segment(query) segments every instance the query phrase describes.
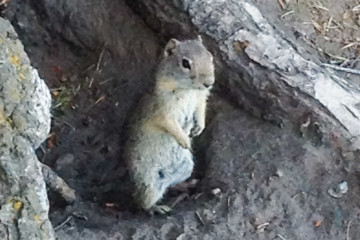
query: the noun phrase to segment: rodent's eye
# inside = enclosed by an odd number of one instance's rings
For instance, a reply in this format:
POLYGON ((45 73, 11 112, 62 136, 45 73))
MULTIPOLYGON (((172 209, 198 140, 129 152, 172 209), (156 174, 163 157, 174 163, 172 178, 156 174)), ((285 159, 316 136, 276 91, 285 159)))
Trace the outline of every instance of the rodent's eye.
POLYGON ((182 58, 182 66, 185 68, 189 69, 190 71, 191 67, 189 60, 188 60, 184 58, 183 60, 182 58))

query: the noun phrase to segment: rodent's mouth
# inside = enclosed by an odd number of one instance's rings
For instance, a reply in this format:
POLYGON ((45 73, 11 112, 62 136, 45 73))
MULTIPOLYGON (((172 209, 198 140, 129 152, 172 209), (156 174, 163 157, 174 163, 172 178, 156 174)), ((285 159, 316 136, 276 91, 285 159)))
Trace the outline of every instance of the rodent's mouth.
POLYGON ((206 87, 202 85, 203 86, 199 86, 198 89, 201 90, 209 90, 213 87, 211 86, 213 85, 206 87))

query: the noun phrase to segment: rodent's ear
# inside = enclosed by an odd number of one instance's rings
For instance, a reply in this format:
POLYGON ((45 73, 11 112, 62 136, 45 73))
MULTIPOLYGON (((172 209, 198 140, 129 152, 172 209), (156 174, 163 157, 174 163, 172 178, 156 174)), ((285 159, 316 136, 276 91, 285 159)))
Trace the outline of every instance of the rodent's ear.
POLYGON ((200 40, 201 44, 203 41, 201 35, 198 35, 197 37, 199 42, 200 40))
POLYGON ((164 51, 164 57, 167 57, 173 54, 174 51, 179 44, 180 42, 177 40, 173 38, 171 39, 170 39, 168 43, 166 45, 164 51))

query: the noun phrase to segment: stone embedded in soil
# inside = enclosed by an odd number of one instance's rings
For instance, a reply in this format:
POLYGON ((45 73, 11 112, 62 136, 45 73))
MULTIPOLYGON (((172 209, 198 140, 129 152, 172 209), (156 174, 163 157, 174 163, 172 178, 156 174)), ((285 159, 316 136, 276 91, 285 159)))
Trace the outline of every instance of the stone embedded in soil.
POLYGON ((348 192, 348 185, 346 181, 344 181, 340 183, 334 188, 330 188, 328 191, 328 194, 332 197, 336 198, 340 198, 345 194, 348 192))

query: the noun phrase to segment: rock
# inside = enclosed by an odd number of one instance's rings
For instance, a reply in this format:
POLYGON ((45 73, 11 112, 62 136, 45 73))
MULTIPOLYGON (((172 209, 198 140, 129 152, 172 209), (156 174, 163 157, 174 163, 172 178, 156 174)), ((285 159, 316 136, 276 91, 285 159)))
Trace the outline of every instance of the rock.
POLYGON ((336 198, 340 198, 345 194, 348 192, 348 185, 346 181, 344 181, 340 183, 335 187, 337 188, 332 188, 328 190, 328 193, 331 197, 336 198))
POLYGON ((221 194, 221 189, 220 188, 216 188, 211 190, 211 194, 216 197, 219 197, 221 194))
POLYGON ((1 189, 0 202, 1 207, 0 214, 0 231, 4 225, 7 231, 2 239, 18 239, 35 240, 39 239, 50 240, 54 239, 54 233, 48 217, 49 206, 47 196, 46 189, 41 170, 41 165, 36 156, 34 151, 46 138, 50 128, 50 111, 51 99, 49 91, 43 80, 39 76, 36 69, 32 68, 21 43, 17 38, 17 35, 8 21, 0 18, 0 170, 0 185, 1 189))

